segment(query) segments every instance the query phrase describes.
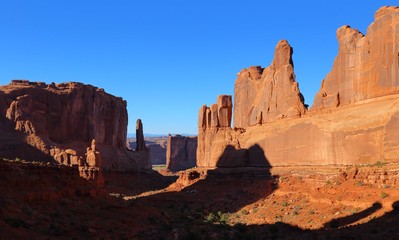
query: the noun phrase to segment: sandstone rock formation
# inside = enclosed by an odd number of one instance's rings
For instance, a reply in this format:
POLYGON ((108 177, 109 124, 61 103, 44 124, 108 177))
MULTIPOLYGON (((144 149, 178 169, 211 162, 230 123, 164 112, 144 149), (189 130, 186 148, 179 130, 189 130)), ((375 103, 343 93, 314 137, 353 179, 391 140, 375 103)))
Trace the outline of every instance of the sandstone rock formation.
POLYGON ((35 83, 27 81, 13 80, 10 85, 1 87, 9 101, 5 117, 15 123, 15 129, 29 134, 33 134, 47 137, 51 140, 61 143, 74 140, 83 141, 91 141, 91 139, 97 139, 98 143, 109 145, 115 147, 123 147, 125 144, 127 119, 126 102, 120 98, 115 97, 106 93, 102 90, 92 86, 79 83, 69 83, 53 84, 47 85, 43 83, 35 83))
POLYGON ((86 164, 90 167, 101 167, 101 156, 99 152, 97 151, 96 150, 96 143, 95 139, 93 139, 91 145, 91 147, 88 147, 86 151, 86 164))
POLYGON ((280 41, 277 45, 275 50, 274 59, 271 65, 267 68, 263 68, 256 66, 241 70, 235 83, 234 98, 234 126, 237 128, 246 128, 246 127, 269 122, 288 117, 299 117, 307 111, 304 105, 304 99, 298 88, 298 84, 295 79, 294 70, 292 59, 292 49, 287 41, 280 41))
POLYGON ((78 156, 77 152, 75 150, 71 149, 69 149, 63 150, 56 147, 51 149, 50 150, 50 154, 56 161, 65 165, 79 165, 83 164, 82 162, 83 158, 78 156))
POLYGON ((0 130, 3 136, 0 140, 0 156, 9 157, 11 149, 19 149, 24 158, 36 154, 35 150, 46 156, 51 156, 58 161, 65 164, 78 164, 79 157, 84 157, 85 147, 95 138, 97 151, 102 152, 102 167, 106 169, 124 170, 128 171, 151 167, 147 158, 149 154, 145 151, 141 153, 133 152, 126 149, 127 118, 126 103, 123 99, 106 93, 101 89, 92 86, 74 82, 57 84, 50 84, 30 82, 25 80, 14 80, 8 85, 0 87, 0 130))
POLYGON ((198 127, 201 129, 213 128, 218 127, 222 128, 226 127, 230 127, 231 123, 232 115, 232 100, 230 95, 220 95, 217 99, 217 104, 212 104, 209 108, 205 105, 201 107, 199 115, 198 123, 198 127))
POLYGON ((198 134, 197 159, 197 166, 208 166, 209 159, 214 159, 225 146, 226 148, 227 144, 224 140, 225 132, 229 131, 231 124, 232 104, 231 95, 220 95, 217 99, 217 104, 213 104, 208 108, 205 104, 200 108, 198 120, 198 134), (223 136, 221 140, 216 144, 214 141, 214 135, 219 135, 223 136), (223 126, 222 126, 218 123, 223 123, 223 126), (219 116, 219 112, 223 113, 219 116))
MULTIPOLYGON (((155 136, 153 137, 145 137, 145 144, 148 149, 149 153, 149 161, 154 165, 165 165, 166 163, 166 152, 168 136, 155 136)), ((137 144, 136 142, 136 138, 128 138, 127 141, 127 145, 129 149, 136 149, 137 144)))
POLYGON ((136 124, 136 151, 142 151, 146 150, 145 140, 144 139, 143 126, 141 120, 142 119, 137 119, 136 124))
POLYGON ((166 164, 166 156, 167 140, 167 136, 165 141, 165 139, 158 140, 153 142, 151 141, 148 143, 147 144, 149 151, 149 159, 153 165, 157 165, 161 164, 162 165, 166 164))
POLYGON ((197 137, 187 137, 179 135, 172 136, 169 134, 168 138, 166 154, 166 161, 167 169, 174 171, 178 171, 187 169, 196 166, 196 159, 197 141, 197 137))
POLYGON ((284 40, 277 45, 274 59, 271 66, 265 69, 254 67, 241 71, 235 85, 234 128, 214 124, 218 116, 214 107, 202 106, 199 112, 198 132, 197 167, 223 167, 304 165, 371 164, 378 162, 392 162, 399 161, 399 82, 398 68, 399 44, 399 9, 395 7, 384 7, 377 11, 375 22, 370 25, 366 36, 346 26, 338 30, 340 49, 332 71, 325 79, 310 111, 306 111, 298 86, 295 81, 291 58, 292 50, 284 40))
POLYGON ((337 37, 339 45, 339 50, 332 69, 323 81, 320 89, 315 98, 311 110, 317 110, 351 104, 362 100, 399 93, 399 7, 383 7, 375 13, 375 21, 368 27, 366 36, 359 32, 359 31, 348 26, 343 26, 337 30, 337 37))

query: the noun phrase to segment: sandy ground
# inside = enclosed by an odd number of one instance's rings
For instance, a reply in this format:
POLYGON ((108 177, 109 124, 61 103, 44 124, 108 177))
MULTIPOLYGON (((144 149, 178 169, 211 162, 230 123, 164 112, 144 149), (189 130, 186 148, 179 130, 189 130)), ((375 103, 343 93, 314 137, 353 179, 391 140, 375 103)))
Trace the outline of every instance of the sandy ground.
MULTIPOLYGON (((353 169, 348 168, 347 172, 340 170, 337 176, 337 168, 323 167, 323 173, 314 171, 315 167, 298 169, 232 169, 228 170, 214 169, 196 169, 175 174, 160 170, 129 174, 104 174, 105 186, 98 186, 77 176, 74 171, 64 168, 51 168, 47 166, 6 162, 0 161, 0 239, 7 239, 399 239, 399 189, 397 185, 371 183, 349 176, 353 169)), ((387 168, 392 166, 367 166, 368 170, 387 168)))

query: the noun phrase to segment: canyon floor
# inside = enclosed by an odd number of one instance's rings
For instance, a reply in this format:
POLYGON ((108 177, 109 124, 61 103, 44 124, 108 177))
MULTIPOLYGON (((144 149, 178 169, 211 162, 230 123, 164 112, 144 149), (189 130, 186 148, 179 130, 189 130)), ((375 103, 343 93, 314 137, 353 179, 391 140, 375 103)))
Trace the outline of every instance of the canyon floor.
POLYGON ((396 184, 384 184, 384 176, 398 173, 399 164, 388 164, 380 163, 372 165, 331 167, 325 166, 223 169, 192 169, 174 174, 163 169, 130 174, 103 173, 104 185, 80 178, 76 169, 51 164, 26 162, 19 160, 0 160, 0 239, 399 239, 399 190, 396 184), (378 179, 371 176, 379 175, 378 179))

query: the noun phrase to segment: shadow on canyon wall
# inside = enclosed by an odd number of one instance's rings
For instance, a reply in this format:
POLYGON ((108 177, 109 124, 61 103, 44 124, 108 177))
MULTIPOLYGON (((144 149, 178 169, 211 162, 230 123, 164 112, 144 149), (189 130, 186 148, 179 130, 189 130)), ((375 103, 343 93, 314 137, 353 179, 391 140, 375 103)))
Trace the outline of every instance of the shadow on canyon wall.
POLYGON ((13 160, 24 160, 28 161, 49 162, 55 163, 55 160, 47 154, 46 154, 34 147, 25 142, 26 134, 19 132, 14 129, 14 124, 9 120, 1 117, 0 122, 0 158, 3 158, 13 160))
POLYGON ((228 145, 224 150, 222 154, 219 158, 216 165, 218 168, 225 167, 271 167, 271 166, 268 160, 265 156, 264 150, 257 144, 256 144, 247 149, 235 149, 233 145, 228 145))

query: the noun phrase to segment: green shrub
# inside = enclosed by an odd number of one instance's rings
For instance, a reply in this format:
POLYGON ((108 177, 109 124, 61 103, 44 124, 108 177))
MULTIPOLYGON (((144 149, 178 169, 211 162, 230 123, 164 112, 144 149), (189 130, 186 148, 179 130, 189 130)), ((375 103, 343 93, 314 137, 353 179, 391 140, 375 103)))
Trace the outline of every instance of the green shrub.
POLYGON ((357 181, 356 184, 358 186, 364 186, 364 183, 361 181, 357 181))
POLYGON ((217 214, 211 213, 207 214, 209 215, 205 217, 205 222, 211 223, 215 223, 224 224, 222 225, 228 224, 229 220, 229 213, 223 213, 220 211, 219 210, 217 214))
POLYGON ((325 183, 326 185, 330 185, 332 182, 329 180, 328 179, 325 183))
POLYGON ((206 217, 205 221, 206 219, 206 222, 213 223, 217 222, 218 220, 217 214, 216 216, 214 213, 208 213, 210 214, 206 217))
POLYGON ((381 192, 381 198, 385 198, 389 196, 390 195, 384 192, 381 192))
POLYGON ((219 210, 218 214, 219 218, 219 222, 222 224, 228 224, 229 220, 229 214, 227 213, 221 213, 219 210))
POLYGON ((246 215, 250 214, 249 213, 246 209, 242 209, 241 212, 241 214, 246 215))

